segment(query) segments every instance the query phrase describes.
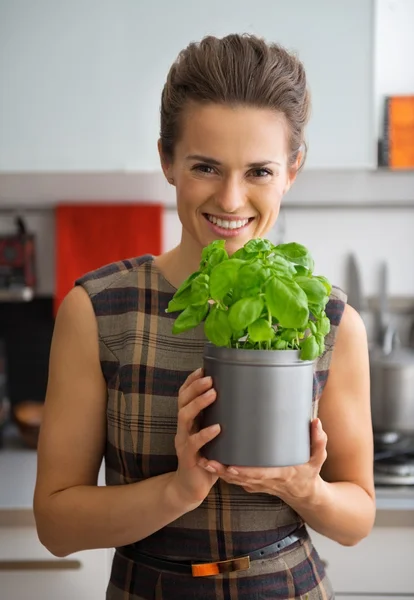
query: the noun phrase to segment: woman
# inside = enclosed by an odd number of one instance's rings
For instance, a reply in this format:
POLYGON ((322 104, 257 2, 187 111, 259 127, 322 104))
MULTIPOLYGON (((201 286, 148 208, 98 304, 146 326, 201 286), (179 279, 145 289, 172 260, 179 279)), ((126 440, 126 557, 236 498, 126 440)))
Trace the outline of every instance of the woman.
POLYGON ((81 278, 65 299, 57 317, 51 352, 49 381, 39 448, 38 474, 34 507, 40 541, 57 557, 90 548, 117 547, 107 597, 112 600, 212 598, 217 599, 291 598, 326 599, 334 597, 331 586, 303 523, 346 546, 355 544, 369 534, 375 517, 367 344, 365 329, 358 315, 346 303, 344 294, 335 287, 326 310, 332 325, 325 353, 316 364, 314 402, 320 417, 312 422, 312 455, 309 463, 296 467, 253 469, 222 465, 202 459, 202 446, 219 434, 219 426, 197 432, 194 422, 201 410, 216 399, 212 383, 201 371, 204 336, 202 327, 177 337, 170 334, 174 316, 164 312, 177 287, 198 267, 202 248, 215 239, 225 239, 230 254, 254 237, 265 237, 277 219, 282 198, 293 183, 303 159, 304 135, 310 104, 304 68, 298 59, 280 47, 252 36, 231 35, 221 39, 210 37, 185 49, 171 68, 162 94, 160 152, 163 173, 176 189, 178 214, 183 226, 180 245, 159 257, 141 257, 106 266, 81 278), (97 473, 104 455, 108 487, 97 487, 97 473))

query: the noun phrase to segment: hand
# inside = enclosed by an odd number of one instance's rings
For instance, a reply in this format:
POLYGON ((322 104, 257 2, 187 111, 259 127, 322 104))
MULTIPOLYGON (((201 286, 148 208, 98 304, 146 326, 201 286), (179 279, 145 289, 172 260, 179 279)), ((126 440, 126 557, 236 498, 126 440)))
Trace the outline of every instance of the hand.
POLYGON ((300 500, 311 501, 321 480, 320 475, 321 468, 327 457, 326 447, 327 437, 318 418, 311 422, 311 457, 308 463, 298 466, 270 468, 255 468, 234 466, 226 467, 215 461, 210 461, 200 458, 199 465, 211 472, 212 468, 218 476, 229 483, 241 486, 248 492, 255 493, 265 493, 277 496, 289 504, 289 500, 296 502, 300 500))
POLYGON ((178 459, 178 468, 173 478, 176 493, 181 501, 193 509, 200 505, 208 494, 212 486, 216 483, 218 476, 199 466, 200 456, 199 451, 205 444, 215 438, 221 430, 218 425, 199 430, 196 421, 201 411, 216 400, 216 392, 212 386, 212 377, 203 377, 203 370, 199 369, 191 374, 180 388, 178 399, 178 422, 175 440, 175 447, 178 459))

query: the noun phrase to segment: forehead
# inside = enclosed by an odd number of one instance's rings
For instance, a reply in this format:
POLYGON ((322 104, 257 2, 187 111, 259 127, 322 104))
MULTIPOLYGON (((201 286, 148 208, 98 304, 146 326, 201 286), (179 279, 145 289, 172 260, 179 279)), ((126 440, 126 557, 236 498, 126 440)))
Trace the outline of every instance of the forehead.
POLYGON ((284 114, 269 109, 241 106, 231 106, 216 104, 203 105, 192 103, 186 107, 182 115, 180 137, 176 149, 179 154, 195 153, 222 159, 239 156, 252 161, 261 158, 256 155, 261 154, 262 159, 274 159, 277 155, 279 159, 287 150, 288 129, 284 114))

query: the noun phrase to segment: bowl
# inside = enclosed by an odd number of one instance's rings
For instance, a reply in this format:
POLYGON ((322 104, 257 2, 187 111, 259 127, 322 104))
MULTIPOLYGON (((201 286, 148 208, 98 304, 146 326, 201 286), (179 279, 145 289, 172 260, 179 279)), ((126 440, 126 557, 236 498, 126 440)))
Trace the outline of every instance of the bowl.
POLYGON ((38 440, 44 405, 43 402, 29 400, 20 402, 13 407, 13 417, 25 445, 32 449, 37 449, 38 440))

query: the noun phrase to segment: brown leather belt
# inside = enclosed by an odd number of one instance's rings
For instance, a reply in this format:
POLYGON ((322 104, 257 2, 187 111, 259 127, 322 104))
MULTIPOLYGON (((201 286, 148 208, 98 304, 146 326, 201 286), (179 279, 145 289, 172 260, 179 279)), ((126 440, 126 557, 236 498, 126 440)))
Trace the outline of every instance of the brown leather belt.
POLYGON ((303 526, 295 532, 278 541, 254 551, 245 556, 234 558, 228 560, 218 561, 207 563, 195 563, 191 561, 175 561, 157 557, 135 550, 133 546, 127 546, 116 548, 119 554, 129 559, 162 571, 169 571, 189 574, 195 577, 209 576, 243 570, 249 569, 252 561, 265 558, 278 552, 290 546, 296 542, 307 537, 307 529, 303 526))

